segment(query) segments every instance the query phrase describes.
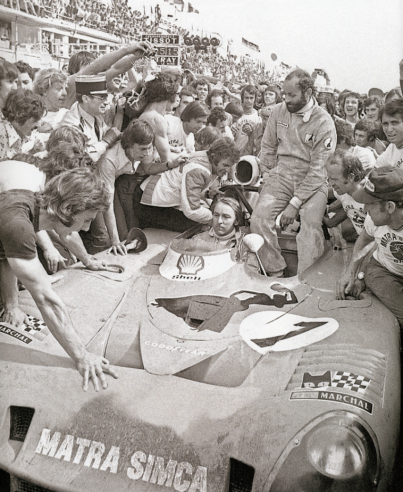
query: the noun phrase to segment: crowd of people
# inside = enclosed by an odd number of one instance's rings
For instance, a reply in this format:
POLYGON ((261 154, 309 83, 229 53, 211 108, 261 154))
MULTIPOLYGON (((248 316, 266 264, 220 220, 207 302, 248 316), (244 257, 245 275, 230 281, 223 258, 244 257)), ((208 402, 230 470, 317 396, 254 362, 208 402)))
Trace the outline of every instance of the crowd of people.
MULTIPOLYGON (((0 0, 0 4, 13 9, 38 17, 51 17, 69 21, 79 25, 89 27, 109 33, 125 39, 134 39, 140 35, 158 31, 161 24, 161 11, 157 3, 147 14, 144 7, 134 8, 128 5, 128 0, 114 0, 110 2, 105 2, 101 0, 0 0)), ((169 26, 164 26, 167 33, 175 34, 180 32, 180 27, 169 21, 169 26)))
MULTIPOLYGON (((91 379, 96 389, 107 385, 104 373, 117 377, 107 360, 88 351, 69 320, 67 308, 51 287, 49 275, 79 260, 92 271, 109 268, 93 254, 107 249, 114 255, 127 255, 127 240, 133 228, 155 227, 181 232, 201 223, 203 231, 198 240, 222 247, 237 248, 239 261, 248 261, 240 226, 246 224, 242 206, 234 197, 223 196, 220 187, 242 156, 254 156, 261 178, 257 203, 249 220, 250 231, 263 237, 259 273, 273 277, 284 277, 287 267, 279 246, 277 220, 283 230, 297 223, 298 273, 301 273, 322 255, 325 245, 323 225, 331 231, 338 227, 347 241, 355 242, 351 263, 336 285, 337 297, 359 296, 366 287, 379 297, 403 325, 403 109, 402 86, 385 93, 375 88, 362 95, 351 90, 335 91, 315 85, 315 77, 301 69, 292 70, 282 83, 274 83, 263 71, 233 83, 225 76, 226 64, 215 56, 216 84, 197 74, 200 55, 186 58, 180 70, 153 70, 154 47, 149 42, 137 42, 97 58, 89 52, 78 52, 69 59, 68 73, 52 68, 35 71, 25 62, 11 63, 0 59, 0 286, 4 321, 18 327, 27 317, 18 305, 19 284, 24 286, 32 295, 49 329, 75 362, 84 380, 85 390, 91 379)), ((399 68, 403 87, 403 60, 399 68)))

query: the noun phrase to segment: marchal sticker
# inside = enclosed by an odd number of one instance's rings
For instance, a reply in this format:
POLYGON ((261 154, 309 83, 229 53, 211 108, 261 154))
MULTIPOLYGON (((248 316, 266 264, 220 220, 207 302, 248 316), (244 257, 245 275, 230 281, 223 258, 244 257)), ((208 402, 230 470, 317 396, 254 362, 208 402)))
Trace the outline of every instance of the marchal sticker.
POLYGON ((342 403, 359 408, 368 413, 372 415, 373 411, 373 404, 366 400, 356 397, 358 396, 341 393, 330 391, 297 391, 292 393, 291 391, 290 400, 318 400, 342 403))

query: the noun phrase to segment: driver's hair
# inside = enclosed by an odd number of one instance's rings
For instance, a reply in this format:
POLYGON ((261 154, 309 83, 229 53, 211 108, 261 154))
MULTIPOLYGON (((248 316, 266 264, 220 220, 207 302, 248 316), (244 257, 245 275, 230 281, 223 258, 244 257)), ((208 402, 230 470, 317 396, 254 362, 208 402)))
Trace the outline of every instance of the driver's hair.
POLYGON ((232 208, 235 214, 235 221, 234 225, 237 226, 243 222, 243 211, 241 206, 239 202, 235 198, 227 196, 223 196, 217 195, 212 204, 210 208, 211 211, 214 215, 214 211, 217 204, 220 203, 226 204, 232 208))
POLYGON ((89 210, 106 211, 109 206, 109 195, 105 185, 101 178, 90 169, 86 168, 77 168, 65 171, 49 180, 45 186, 43 192, 36 193, 36 200, 37 204, 40 208, 45 209, 49 217, 58 220, 67 227, 71 227, 76 220, 76 214, 89 210))

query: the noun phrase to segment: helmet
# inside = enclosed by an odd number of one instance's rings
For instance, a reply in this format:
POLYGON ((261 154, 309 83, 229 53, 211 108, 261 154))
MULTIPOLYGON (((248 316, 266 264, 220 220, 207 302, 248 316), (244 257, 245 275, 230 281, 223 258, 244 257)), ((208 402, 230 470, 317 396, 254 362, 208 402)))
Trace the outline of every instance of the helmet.
POLYGON ((238 162, 238 163, 231 167, 229 174, 229 178, 237 184, 247 186, 252 186, 256 185, 260 178, 260 171, 258 161, 255 156, 248 155, 246 156, 242 156, 238 162))

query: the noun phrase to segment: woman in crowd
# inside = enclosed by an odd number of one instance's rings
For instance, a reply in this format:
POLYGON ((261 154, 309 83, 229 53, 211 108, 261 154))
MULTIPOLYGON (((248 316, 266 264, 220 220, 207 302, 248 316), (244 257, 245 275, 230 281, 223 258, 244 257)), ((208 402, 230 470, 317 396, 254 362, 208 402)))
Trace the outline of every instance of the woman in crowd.
POLYGON ((0 122, 0 158, 11 158, 16 154, 22 151, 22 146, 31 135, 32 130, 36 127, 40 119, 44 116, 45 110, 40 97, 29 90, 18 89, 10 91, 7 97, 3 109, 4 118, 0 122))

